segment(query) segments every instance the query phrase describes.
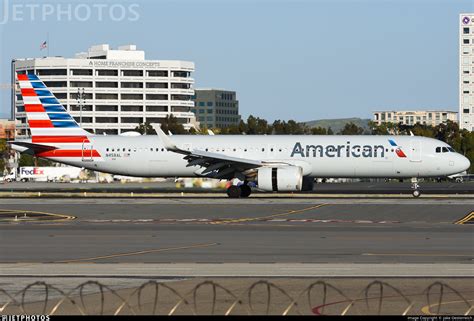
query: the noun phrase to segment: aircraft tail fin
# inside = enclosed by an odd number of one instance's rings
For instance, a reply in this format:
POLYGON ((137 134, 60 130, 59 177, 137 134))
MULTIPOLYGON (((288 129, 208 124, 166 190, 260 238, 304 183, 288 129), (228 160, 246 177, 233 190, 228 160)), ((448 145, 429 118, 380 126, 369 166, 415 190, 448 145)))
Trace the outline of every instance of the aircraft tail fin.
POLYGON ((18 82, 20 87, 26 114, 31 133, 32 143, 45 144, 79 143, 89 142, 88 137, 93 135, 82 129, 74 119, 67 111, 54 95, 39 78, 36 74, 17 74, 18 82))

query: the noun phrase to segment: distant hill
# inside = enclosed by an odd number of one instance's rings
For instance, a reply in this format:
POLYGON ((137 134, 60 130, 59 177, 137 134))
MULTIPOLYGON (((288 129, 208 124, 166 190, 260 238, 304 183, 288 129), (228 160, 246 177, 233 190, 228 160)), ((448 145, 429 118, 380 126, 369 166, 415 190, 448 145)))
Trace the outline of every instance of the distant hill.
POLYGON ((331 127, 334 133, 338 133, 346 124, 351 122, 355 124, 360 127, 364 128, 365 130, 369 130, 368 121, 369 123, 370 119, 352 118, 341 118, 339 119, 326 119, 309 121, 303 123, 310 127, 319 127, 326 128, 331 127))

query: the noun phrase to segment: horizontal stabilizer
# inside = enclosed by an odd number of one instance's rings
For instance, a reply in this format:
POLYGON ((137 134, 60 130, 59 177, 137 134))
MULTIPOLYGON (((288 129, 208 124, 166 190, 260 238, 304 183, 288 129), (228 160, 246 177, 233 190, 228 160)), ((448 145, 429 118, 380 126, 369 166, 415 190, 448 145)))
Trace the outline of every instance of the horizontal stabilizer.
POLYGON ((23 147, 23 151, 25 148, 28 149, 33 150, 35 153, 40 152, 58 149, 57 147, 48 145, 39 144, 27 142, 17 141, 9 141, 8 144, 12 145, 12 148, 15 149, 15 146, 23 147))

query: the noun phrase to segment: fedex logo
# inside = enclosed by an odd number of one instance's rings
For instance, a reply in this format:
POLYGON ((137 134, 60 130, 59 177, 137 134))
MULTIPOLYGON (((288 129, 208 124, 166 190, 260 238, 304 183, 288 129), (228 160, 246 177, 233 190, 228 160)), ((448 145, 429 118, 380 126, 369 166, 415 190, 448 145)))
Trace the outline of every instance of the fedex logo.
POLYGON ((20 171, 20 174, 23 175, 44 175, 44 169, 33 167, 35 168, 28 168, 22 167, 20 171))

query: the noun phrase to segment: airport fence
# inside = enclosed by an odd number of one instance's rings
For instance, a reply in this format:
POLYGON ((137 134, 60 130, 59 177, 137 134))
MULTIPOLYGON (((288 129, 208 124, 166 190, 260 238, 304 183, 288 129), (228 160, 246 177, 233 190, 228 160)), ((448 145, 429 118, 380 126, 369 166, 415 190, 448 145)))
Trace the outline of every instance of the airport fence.
POLYGON ((302 289, 287 289, 270 281, 262 280, 232 290, 214 281, 203 281, 193 285, 187 289, 178 289, 173 282, 148 281, 134 288, 126 289, 116 289, 96 281, 87 281, 66 292, 55 286, 44 282, 37 282, 30 284, 17 293, 11 294, 0 288, 0 314, 34 314, 115 315, 230 315, 287 315, 291 314, 344 315, 374 314, 417 315, 423 314, 434 315, 448 314, 469 315, 473 313, 472 297, 466 297, 468 292, 460 292, 444 282, 434 282, 418 293, 406 293, 389 283, 381 281, 372 281, 365 286, 348 293, 326 281, 314 281, 302 289))

